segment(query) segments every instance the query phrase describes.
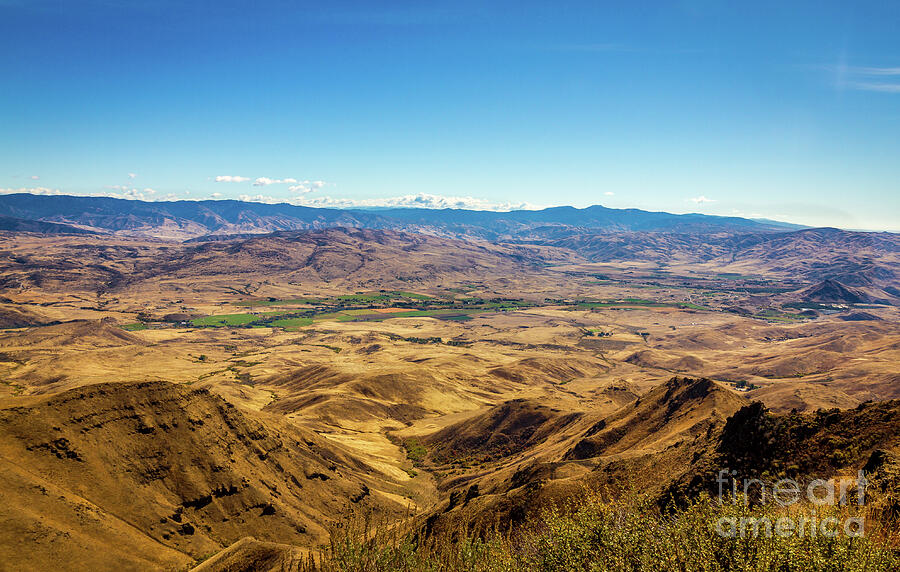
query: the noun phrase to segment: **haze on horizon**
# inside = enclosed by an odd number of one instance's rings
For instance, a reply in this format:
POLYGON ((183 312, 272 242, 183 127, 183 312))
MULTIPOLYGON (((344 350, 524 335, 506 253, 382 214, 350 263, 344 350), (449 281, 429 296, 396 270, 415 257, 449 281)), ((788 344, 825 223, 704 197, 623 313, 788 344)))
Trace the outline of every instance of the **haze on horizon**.
POLYGON ((366 2, 290 3, 267 0, 250 7, 239 2, 0 0, 0 191, 113 196, 148 200, 227 198, 331 207, 421 206, 493 210, 590 205, 774 219, 813 226, 899 231, 900 203, 900 5, 894 3, 762 2, 747 8, 716 1, 686 0, 669 5, 572 2, 559 5, 531 2, 380 3, 378 9, 366 2))

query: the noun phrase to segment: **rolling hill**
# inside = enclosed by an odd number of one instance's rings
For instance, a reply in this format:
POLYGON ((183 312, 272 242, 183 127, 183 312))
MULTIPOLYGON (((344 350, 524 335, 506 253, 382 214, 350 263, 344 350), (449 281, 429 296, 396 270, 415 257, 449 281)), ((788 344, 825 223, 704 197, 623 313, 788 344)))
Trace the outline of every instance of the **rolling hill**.
POLYGON ((313 433, 237 408, 207 391, 161 382, 131 384, 109 383, 74 390, 0 410, 0 523, 0 546, 3 562, 19 561, 18 569, 179 569, 201 556, 223 549, 250 533, 261 540, 277 539, 308 547, 327 540, 326 524, 338 518, 348 503, 363 503, 398 513, 405 508, 374 491, 391 487, 390 482, 313 433))
MULTIPOLYGON (((286 231, 261 235, 241 236, 226 240, 180 243, 166 243, 128 239, 54 236, 49 244, 46 238, 31 238, 31 244, 14 253, 0 251, 0 290, 38 288, 53 291, 67 290, 108 292, 145 287, 163 287, 183 281, 220 281, 225 287, 238 288, 247 284, 279 281, 317 285, 329 283, 351 287, 381 287, 386 284, 401 286, 408 282, 416 283, 461 280, 499 274, 517 274, 536 269, 548 260, 571 260, 577 256, 554 248, 528 245, 502 245, 395 231, 339 227, 308 231, 286 231)), ((28 243, 30 235, 10 235, 11 240, 28 243)))
POLYGON ((830 299, 836 302, 849 297, 859 301, 872 301, 898 298, 897 284, 900 279, 900 235, 892 233, 854 232, 831 228, 815 228, 781 232, 718 233, 700 234, 660 232, 584 233, 551 240, 544 240, 539 243, 573 251, 593 263, 651 263, 675 273, 683 269, 698 269, 759 277, 771 275, 813 283, 827 281, 821 293, 814 289, 799 293, 811 301, 830 299), (861 289, 852 293, 846 288, 861 289), (825 290, 842 290, 828 294, 825 290))

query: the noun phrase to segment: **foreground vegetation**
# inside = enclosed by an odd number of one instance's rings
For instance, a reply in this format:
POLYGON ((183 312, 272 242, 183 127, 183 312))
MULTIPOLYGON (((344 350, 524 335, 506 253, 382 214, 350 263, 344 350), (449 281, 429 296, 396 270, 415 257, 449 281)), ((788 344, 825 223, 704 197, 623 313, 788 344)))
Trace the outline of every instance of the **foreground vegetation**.
MULTIPOLYGON (((416 530, 374 526, 368 518, 356 518, 337 529, 324 556, 306 563, 306 570, 359 572, 416 571, 652 571, 875 571, 900 569, 897 526, 866 520, 865 536, 853 537, 840 533, 832 537, 816 534, 766 535, 762 525, 755 535, 752 526, 734 538, 724 537, 715 528, 721 519, 768 518, 773 522, 790 514, 778 507, 748 507, 741 504, 722 503, 706 497, 673 512, 663 512, 647 498, 618 501, 605 499, 589 492, 579 504, 550 508, 515 531, 493 527, 485 534, 472 534, 470 525, 449 526, 423 540, 416 530)), ((806 507, 799 510, 808 517, 814 514, 818 522, 827 517, 837 517, 841 523, 849 516, 860 516, 855 507, 806 507)), ((790 513, 792 519, 800 514, 796 509, 790 513)))

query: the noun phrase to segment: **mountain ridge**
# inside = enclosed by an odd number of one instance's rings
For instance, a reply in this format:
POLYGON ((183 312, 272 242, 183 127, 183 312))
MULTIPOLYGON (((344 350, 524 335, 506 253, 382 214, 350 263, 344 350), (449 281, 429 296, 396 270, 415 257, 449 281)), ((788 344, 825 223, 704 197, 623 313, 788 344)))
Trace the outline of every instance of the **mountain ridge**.
POLYGON ((545 238, 554 234, 570 234, 587 230, 612 232, 633 231, 662 231, 694 233, 721 232, 767 232, 794 230, 805 227, 786 223, 693 213, 679 214, 631 209, 617 209, 596 205, 580 209, 570 206, 503 212, 456 209, 395 208, 382 210, 318 208, 281 203, 271 204, 232 200, 168 201, 151 202, 103 197, 89 197, 18 193, 0 196, 0 216, 18 220, 17 226, 27 226, 26 221, 64 226, 46 228, 53 232, 96 232, 181 240, 208 235, 216 236, 233 234, 318 229, 339 226, 426 232, 492 240, 528 239, 545 238))

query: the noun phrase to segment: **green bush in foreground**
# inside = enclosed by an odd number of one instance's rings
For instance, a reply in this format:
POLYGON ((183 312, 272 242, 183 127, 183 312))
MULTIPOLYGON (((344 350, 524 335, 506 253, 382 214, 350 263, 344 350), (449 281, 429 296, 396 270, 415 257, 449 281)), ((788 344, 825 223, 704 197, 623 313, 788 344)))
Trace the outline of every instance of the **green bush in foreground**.
MULTIPOLYGON (((414 531, 402 531, 395 527, 372 527, 368 520, 348 523, 334 534, 330 546, 320 558, 307 563, 307 570, 368 572, 411 571, 678 571, 877 571, 900 570, 900 555, 896 527, 867 521, 864 537, 851 537, 841 532, 833 537, 792 534, 784 537, 767 533, 763 524, 754 535, 752 524, 734 537, 723 537, 717 530, 717 523, 741 522, 741 518, 767 519, 774 523, 780 518, 837 518, 840 523, 849 517, 865 516, 855 507, 748 507, 741 504, 720 504, 715 500, 703 497, 688 507, 665 514, 646 498, 622 502, 606 501, 589 494, 579 505, 547 510, 517 531, 508 533, 496 531, 473 537, 462 525, 419 542, 414 531)), ((719 530, 730 528, 720 524, 719 530)))

